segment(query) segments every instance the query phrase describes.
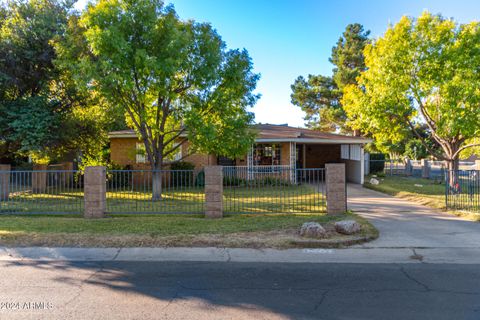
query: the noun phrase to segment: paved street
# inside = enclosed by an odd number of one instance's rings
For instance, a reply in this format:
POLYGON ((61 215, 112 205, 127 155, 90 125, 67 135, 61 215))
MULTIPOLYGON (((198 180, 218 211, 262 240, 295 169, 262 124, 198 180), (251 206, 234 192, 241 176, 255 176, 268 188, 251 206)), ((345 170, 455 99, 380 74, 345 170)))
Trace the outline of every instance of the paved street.
POLYGON ((1 261, 0 302, 26 302, 43 301, 48 303, 49 310, 0 310, 0 319, 344 319, 480 319, 480 269, 478 265, 410 264, 293 264, 240 263, 144 262, 57 262, 1 261))

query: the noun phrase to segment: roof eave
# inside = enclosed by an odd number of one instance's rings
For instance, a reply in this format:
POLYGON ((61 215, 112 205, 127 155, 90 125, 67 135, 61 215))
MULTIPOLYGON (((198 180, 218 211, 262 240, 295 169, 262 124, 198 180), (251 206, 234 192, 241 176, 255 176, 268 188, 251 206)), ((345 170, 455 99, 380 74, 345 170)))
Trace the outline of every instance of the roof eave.
POLYGON ((332 139, 310 138, 259 138, 255 141, 260 143, 271 142, 288 142, 303 143, 307 144, 310 143, 333 144, 365 144, 374 141, 370 139, 332 139))

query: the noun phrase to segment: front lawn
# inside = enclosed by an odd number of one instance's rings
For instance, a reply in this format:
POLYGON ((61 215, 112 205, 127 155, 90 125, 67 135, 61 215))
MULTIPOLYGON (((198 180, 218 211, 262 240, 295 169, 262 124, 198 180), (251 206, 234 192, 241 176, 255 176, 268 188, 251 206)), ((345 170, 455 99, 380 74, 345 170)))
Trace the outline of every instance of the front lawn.
MULTIPOLYGON (((324 196, 312 185, 292 186, 233 187, 224 188, 224 212, 293 213, 308 212, 312 213, 325 212, 326 206, 324 196)), ((203 187, 180 187, 174 190, 166 188, 162 194, 162 201, 151 201, 151 191, 129 187, 107 192, 107 211, 114 213, 149 213, 153 212, 176 213, 203 213, 204 191, 203 187)), ((45 193, 34 194, 29 189, 11 193, 9 200, 0 202, 0 212, 33 212, 56 213, 79 213, 83 211, 83 190, 79 189, 63 190, 58 190, 54 188, 48 188, 45 193)))
POLYGON ((412 177, 394 176, 376 177, 375 179, 379 180, 379 184, 375 185, 370 183, 371 176, 365 179, 365 187, 391 195, 396 196, 417 202, 431 207, 446 210, 445 201, 445 184, 441 184, 437 181, 433 180, 412 177))
MULTIPOLYGON (((200 215, 185 214, 181 215, 112 215, 104 219, 92 220, 83 219, 80 215, 63 215, 59 216, 33 215, 20 216, 16 215, 7 215, 0 217, 0 245, 13 246, 69 246, 90 247, 157 246, 218 246, 241 247, 272 247, 283 248, 296 246, 295 241, 303 239, 298 236, 298 230, 303 223, 309 221, 318 222, 330 229, 334 222, 343 219, 357 219, 362 225, 362 231, 358 236, 367 239, 374 238, 378 235, 376 230, 365 220, 351 213, 347 213, 343 215, 331 216, 323 214, 278 214, 226 215, 223 219, 209 220, 200 215)), ((342 236, 333 234, 333 238, 348 239, 348 236, 342 236)))

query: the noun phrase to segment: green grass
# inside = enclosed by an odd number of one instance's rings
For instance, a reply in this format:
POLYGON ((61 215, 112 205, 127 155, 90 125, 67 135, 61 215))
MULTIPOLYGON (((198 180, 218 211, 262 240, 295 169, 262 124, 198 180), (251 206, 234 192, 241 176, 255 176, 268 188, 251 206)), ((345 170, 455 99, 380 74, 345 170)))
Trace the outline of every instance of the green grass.
POLYGON ((374 185, 369 183, 371 177, 366 178, 365 187, 391 195, 414 201, 434 208, 442 209, 446 209, 445 204, 445 185, 432 180, 412 177, 392 176, 376 177, 376 179, 380 181, 379 185, 374 185))
POLYGON ((174 235, 216 234, 223 233, 265 231, 296 227, 307 221, 314 221, 322 223, 339 219, 342 216, 329 216, 321 214, 248 214, 227 215, 222 219, 207 219, 202 215, 189 214, 179 215, 143 215, 139 214, 131 215, 118 215, 114 214, 104 219, 85 219, 79 215, 57 215, 53 216, 37 215, 20 216, 16 215, 8 215, 0 218, 0 233, 13 232, 56 233, 71 233, 117 235, 137 234, 163 236, 174 235))
MULTIPOLYGON (((224 188, 224 212, 290 213, 295 212, 324 212, 326 206, 323 196, 311 186, 306 185, 298 186, 270 186, 250 188, 244 187, 224 188)), ((191 187, 189 188, 180 188, 174 191, 165 190, 162 194, 162 201, 151 201, 151 193, 127 190, 120 190, 116 192, 107 192, 107 212, 123 213, 148 212, 186 213, 203 213, 204 195, 203 188, 191 187)), ((83 211, 83 192, 76 190, 67 190, 60 193, 50 189, 47 194, 33 194, 29 192, 20 192, 12 193, 8 202, 0 202, 0 212, 16 212, 79 213, 83 211)))
POLYGON ((111 215, 104 219, 87 220, 78 215, 7 215, 0 217, 0 245, 11 246, 71 246, 88 247, 159 246, 221 246, 244 247, 272 247, 283 248, 299 246, 294 241, 301 239, 297 233, 301 225, 305 222, 315 221, 332 230, 334 222, 343 219, 356 219, 362 226, 362 230, 355 240, 352 236, 332 235, 333 239, 327 239, 329 247, 336 244, 342 245, 344 239, 351 241, 364 241, 378 237, 378 231, 365 220, 351 213, 341 215, 329 216, 325 214, 258 214, 226 215, 221 219, 208 219, 200 215, 189 214, 179 215, 111 215))

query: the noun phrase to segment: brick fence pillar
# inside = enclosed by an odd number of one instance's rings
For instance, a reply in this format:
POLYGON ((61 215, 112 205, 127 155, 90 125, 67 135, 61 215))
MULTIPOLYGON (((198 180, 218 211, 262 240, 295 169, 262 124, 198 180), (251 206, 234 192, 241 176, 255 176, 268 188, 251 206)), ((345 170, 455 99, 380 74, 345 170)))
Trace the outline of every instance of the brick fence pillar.
POLYGON ((223 166, 206 166, 204 170, 205 172, 205 218, 219 218, 223 217, 223 166))
POLYGON ((327 214, 340 214, 344 213, 347 209, 346 186, 346 179, 345 164, 341 163, 337 163, 333 164, 325 164, 326 172, 326 187, 327 209, 327 214))
POLYGON ((47 171, 46 171, 48 167, 46 164, 34 164, 33 166, 32 179, 32 192, 35 193, 44 193, 46 192, 47 184, 47 171))
POLYGON ((9 185, 11 166, 9 165, 1 165, 0 163, 0 201, 3 201, 8 200, 9 196, 9 185))
POLYGON ((106 208, 106 168, 103 166, 90 166, 85 168, 84 183, 84 218, 103 218, 105 214, 106 208))
POLYGON ((426 178, 427 180, 430 176, 430 165, 428 160, 424 159, 421 160, 422 170, 422 178, 426 178))

